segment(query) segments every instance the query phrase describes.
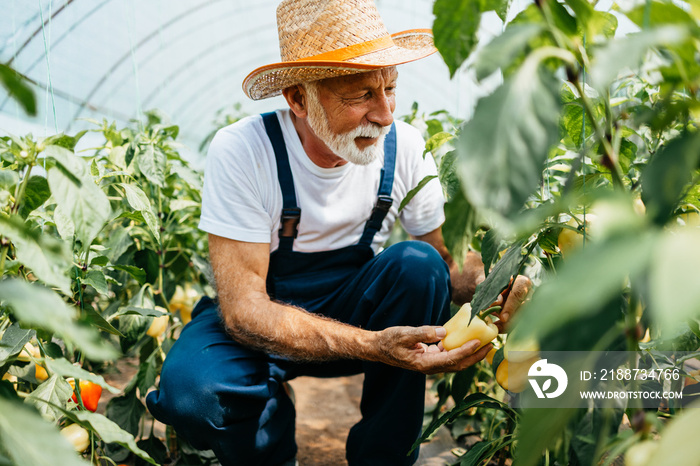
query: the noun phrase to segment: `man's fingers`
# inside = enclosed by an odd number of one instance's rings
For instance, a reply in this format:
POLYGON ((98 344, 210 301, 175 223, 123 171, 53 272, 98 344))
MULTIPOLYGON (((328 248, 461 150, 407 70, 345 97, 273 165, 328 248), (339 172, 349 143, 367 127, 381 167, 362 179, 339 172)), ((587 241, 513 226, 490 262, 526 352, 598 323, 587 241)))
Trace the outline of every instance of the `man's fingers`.
POLYGON ((531 280, 527 277, 522 275, 518 275, 515 280, 505 303, 499 317, 503 322, 507 322, 509 319, 527 298, 529 294, 532 284, 531 280))
POLYGON ((417 343, 435 343, 441 340, 445 337, 447 332, 444 327, 427 326, 416 327, 413 333, 417 343))

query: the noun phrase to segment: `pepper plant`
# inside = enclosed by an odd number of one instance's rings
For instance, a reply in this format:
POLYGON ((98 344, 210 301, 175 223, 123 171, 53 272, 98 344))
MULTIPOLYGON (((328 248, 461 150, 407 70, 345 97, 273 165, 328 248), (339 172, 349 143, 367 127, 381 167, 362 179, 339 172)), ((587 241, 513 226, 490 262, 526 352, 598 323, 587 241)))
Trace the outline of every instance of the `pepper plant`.
POLYGON ((73 136, 61 134, 46 138, 3 136, 0 140, 0 335, 0 462, 13 465, 86 464, 85 459, 101 464, 124 460, 131 454, 144 463, 161 464, 167 457, 162 440, 155 438, 142 399, 154 384, 164 358, 183 321, 188 321, 195 296, 207 292, 206 237, 196 228, 201 201, 201 177, 178 153, 177 126, 165 124, 158 112, 148 112, 146 121, 120 131, 112 123, 94 121, 95 131, 105 140, 98 147, 74 151, 85 131, 73 136), (102 374, 113 370, 118 357, 135 358, 139 365, 134 377, 122 391, 108 384, 102 374), (82 459, 58 433, 69 424, 77 424, 90 434, 71 427, 80 436, 89 435, 89 446, 74 447, 82 454, 82 459), (118 396, 109 401, 104 414, 95 413, 94 388, 86 380, 118 396), (167 318, 167 330, 154 333, 154 320, 167 318), (37 435, 42 439, 41 452, 34 447, 37 435))
MULTIPOLYGON (((627 350, 649 355, 688 375, 681 360, 664 361, 660 350, 685 351, 697 359, 700 342, 700 276, 694 267, 700 260, 700 229, 697 221, 700 208, 700 138, 698 134, 700 16, 697 2, 640 2, 613 6, 614 14, 584 0, 538 0, 510 19, 508 1, 436 0, 435 43, 453 75, 466 61, 479 80, 500 72, 504 81, 491 95, 480 100, 471 119, 443 139, 451 144, 439 156, 439 167, 449 161, 450 169, 440 173, 444 186, 457 180, 460 190, 448 192, 450 202, 464 195, 463 216, 476 214, 476 223, 464 226, 458 215, 447 215, 446 230, 456 229, 470 246, 481 251, 487 277, 471 302, 474 315, 490 306, 517 273, 528 273, 537 289, 512 323, 514 342, 534 339, 542 350, 559 351, 627 350), (503 33, 486 44, 479 43, 477 33, 481 15, 494 10, 504 23, 503 33), (563 255, 559 238, 563 230, 580 238, 579 250, 563 255), (636 26, 634 33, 616 34, 619 17, 636 26)), ((649 464, 660 464, 690 448, 700 417, 674 403, 663 403, 650 414, 623 401, 611 409, 510 409, 502 390, 489 391, 473 384, 471 396, 457 383, 454 409, 437 417, 424 433, 424 439, 443 423, 453 424, 476 406, 503 413, 501 429, 495 433, 483 423, 483 440, 460 458, 461 464, 479 464, 489 458, 514 458, 520 464, 610 464, 636 444, 653 440, 649 464)))

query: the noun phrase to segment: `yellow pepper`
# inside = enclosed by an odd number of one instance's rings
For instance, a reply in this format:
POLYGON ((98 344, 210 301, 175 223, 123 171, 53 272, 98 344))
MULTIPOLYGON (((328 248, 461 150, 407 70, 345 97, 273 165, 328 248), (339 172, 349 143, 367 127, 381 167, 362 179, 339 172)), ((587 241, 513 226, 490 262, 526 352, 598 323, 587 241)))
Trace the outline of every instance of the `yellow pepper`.
POLYGON ((531 366, 540 359, 538 355, 527 360, 520 362, 510 361, 504 358, 496 370, 496 379, 500 386, 506 390, 515 393, 519 393, 525 390, 528 385, 528 372, 531 366))
POLYGON ((164 308, 156 305, 155 309, 164 313, 164 314, 158 317, 154 317, 147 331, 147 335, 155 338, 158 337, 164 333, 166 329, 169 322, 169 318, 168 311, 164 308))
POLYGON ((483 320, 477 316, 471 319, 471 305, 467 303, 443 326, 446 330, 447 334, 442 341, 443 346, 447 351, 459 347, 468 341, 477 339, 481 342, 477 350, 489 343, 498 336, 498 329, 488 316, 483 320))
POLYGON ((90 446, 90 436, 87 430, 78 424, 72 424, 59 431, 71 444, 74 448, 76 452, 82 453, 90 446))
POLYGON ((644 466, 649 464, 649 459, 658 448, 658 442, 651 440, 645 440, 631 446, 625 453, 625 466, 644 466))

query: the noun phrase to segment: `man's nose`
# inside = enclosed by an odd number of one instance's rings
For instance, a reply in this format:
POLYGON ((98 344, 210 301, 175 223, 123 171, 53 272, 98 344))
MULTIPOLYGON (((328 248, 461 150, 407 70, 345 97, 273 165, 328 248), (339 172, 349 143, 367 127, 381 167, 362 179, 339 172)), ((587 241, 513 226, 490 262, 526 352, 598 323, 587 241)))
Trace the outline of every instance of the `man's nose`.
POLYGON ((381 126, 390 126, 393 122, 393 109, 394 111, 393 96, 380 95, 375 97, 371 110, 367 115, 367 120, 381 126))

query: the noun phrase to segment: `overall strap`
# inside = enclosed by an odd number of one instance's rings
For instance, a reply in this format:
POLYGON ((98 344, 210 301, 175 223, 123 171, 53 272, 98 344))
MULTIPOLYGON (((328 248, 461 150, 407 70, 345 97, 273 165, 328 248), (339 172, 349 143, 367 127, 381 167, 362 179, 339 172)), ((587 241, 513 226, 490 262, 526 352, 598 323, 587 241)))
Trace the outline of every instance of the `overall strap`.
POLYGON ((298 226, 301 214, 301 210, 297 204, 293 178, 289 162, 289 159, 280 124, 275 112, 261 114, 268 137, 272 144, 276 160, 277 170, 279 183, 282 191, 283 201, 283 207, 281 215, 279 234, 279 250, 291 251, 293 248, 293 243, 298 233, 298 226))
POLYGON ((393 184, 397 144, 396 139, 396 125, 392 124, 390 131, 385 138, 384 147, 384 166, 381 173, 377 202, 367 222, 362 236, 358 244, 360 245, 371 246, 375 235, 381 228, 383 222, 393 203, 391 196, 393 184))

